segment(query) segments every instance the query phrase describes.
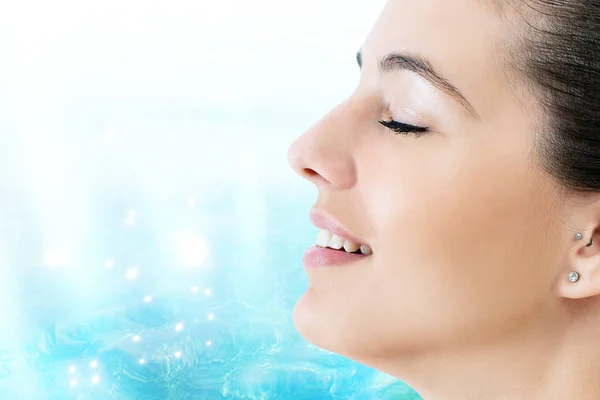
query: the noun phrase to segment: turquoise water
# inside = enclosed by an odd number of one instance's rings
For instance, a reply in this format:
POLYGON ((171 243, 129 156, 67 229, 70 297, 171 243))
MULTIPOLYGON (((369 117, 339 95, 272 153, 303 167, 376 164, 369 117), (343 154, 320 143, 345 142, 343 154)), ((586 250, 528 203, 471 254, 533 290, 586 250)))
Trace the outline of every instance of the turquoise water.
POLYGON ((293 306, 308 285, 300 260, 305 248, 314 243, 316 231, 308 222, 308 212, 317 197, 313 187, 294 175, 287 164, 286 152, 290 142, 353 89, 359 77, 354 56, 380 8, 372 2, 355 2, 199 1, 82 3, 60 0, 56 2, 14 2, 0 13, 0 226, 0 400, 77 400, 348 399, 357 400, 418 399, 411 390, 395 379, 308 344, 295 331, 291 320, 293 306))
POLYGON ((85 257, 74 263, 51 267, 43 265, 41 241, 36 222, 28 213, 27 198, 14 198, 4 224, 6 275, 10 274, 10 298, 5 299, 3 314, 11 314, 1 328, 13 332, 0 346, 0 399, 157 399, 416 399, 403 385, 366 368, 308 345, 294 331, 291 321, 291 309, 307 284, 299 261, 305 247, 313 242, 314 231, 307 222, 307 199, 291 198, 273 188, 258 188, 264 196, 264 213, 259 217, 261 226, 252 227, 254 209, 239 203, 241 192, 234 187, 207 186, 197 188, 198 197, 183 203, 184 193, 174 193, 159 205, 153 205, 133 191, 103 192, 96 200, 95 228, 83 240, 85 257), (164 221, 186 221, 185 225, 196 228, 210 253, 200 267, 185 267, 169 245, 168 234, 175 224, 164 221), (127 225, 128 207, 136 206, 135 225, 127 225), (17 241, 14 235, 16 226, 20 227, 17 241))
POLYGON ((308 284, 300 260, 306 247, 313 244, 316 231, 308 222, 308 212, 316 197, 312 187, 294 176, 284 159, 292 134, 277 142, 269 123, 255 121, 274 148, 263 146, 257 135, 252 142, 241 140, 235 119, 225 123, 213 109, 210 123, 206 116, 167 115, 156 112, 145 116, 88 122, 86 115, 46 143, 43 136, 16 135, 10 140, 4 137, 0 215, 0 306, 3 317, 0 332, 0 398, 37 400, 222 399, 383 399, 418 399, 416 395, 397 380, 310 345, 295 332, 291 318, 293 306, 308 284), (220 140, 207 132, 231 133, 239 145, 220 134, 220 140))

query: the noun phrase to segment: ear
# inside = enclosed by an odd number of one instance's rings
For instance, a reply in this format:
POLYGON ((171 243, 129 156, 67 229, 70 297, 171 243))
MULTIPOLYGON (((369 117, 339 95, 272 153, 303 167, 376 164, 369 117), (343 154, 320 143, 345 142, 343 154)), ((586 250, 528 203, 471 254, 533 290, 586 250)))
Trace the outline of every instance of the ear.
POLYGON ((561 233, 568 250, 558 269, 558 274, 555 279, 555 292, 557 296, 572 299, 581 299, 600 295, 600 193, 572 194, 567 196, 561 220, 565 225, 578 228, 565 230, 561 233), (569 274, 573 272, 578 274, 578 280, 574 282, 569 280, 569 274), (576 236, 578 232, 580 237, 576 236))
POLYGON ((558 274, 555 279, 555 295, 570 299, 581 299, 600 295, 600 193, 582 195, 573 195, 565 204, 564 222, 571 226, 580 227, 580 230, 569 229, 562 233, 564 242, 569 249, 558 270, 558 274), (573 272, 577 273, 579 279, 573 283, 569 279, 569 274, 573 272), (581 234, 578 238, 577 232, 581 234))
MULTIPOLYGON (((561 269, 557 278, 556 287, 558 296, 571 299, 578 299, 600 295, 600 243, 598 234, 586 236, 583 232, 584 239, 577 242, 568 258, 567 266, 561 269), (578 280, 574 282, 569 281, 569 275, 572 271, 578 274, 578 280)), ((592 231, 599 232, 600 228, 592 231)))

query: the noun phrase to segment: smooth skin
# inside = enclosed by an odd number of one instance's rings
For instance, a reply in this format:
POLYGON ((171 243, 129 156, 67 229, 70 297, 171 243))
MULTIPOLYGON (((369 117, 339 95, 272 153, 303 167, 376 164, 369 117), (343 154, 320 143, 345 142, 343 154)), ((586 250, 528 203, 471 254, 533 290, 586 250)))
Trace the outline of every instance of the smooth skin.
POLYGON ((397 377, 418 391, 425 400, 568 399, 600 399, 600 245, 585 246, 600 230, 600 194, 570 194, 542 169, 535 148, 544 112, 533 95, 511 78, 506 60, 513 32, 522 22, 516 13, 500 14, 483 0, 390 0, 362 46, 362 66, 359 83, 355 91, 292 144, 288 156, 293 169, 319 189, 315 208, 331 216, 373 248, 374 255, 344 267, 307 270, 309 286, 294 308, 294 324, 301 335, 311 343, 397 377), (465 96, 461 100, 408 69, 381 71, 378 62, 390 53, 419 55, 465 96), (391 119, 430 129, 426 134, 397 134, 378 122, 391 119), (572 284, 567 278, 570 271, 580 272, 581 280, 572 284), (581 232, 584 240, 575 240, 575 233, 581 232))

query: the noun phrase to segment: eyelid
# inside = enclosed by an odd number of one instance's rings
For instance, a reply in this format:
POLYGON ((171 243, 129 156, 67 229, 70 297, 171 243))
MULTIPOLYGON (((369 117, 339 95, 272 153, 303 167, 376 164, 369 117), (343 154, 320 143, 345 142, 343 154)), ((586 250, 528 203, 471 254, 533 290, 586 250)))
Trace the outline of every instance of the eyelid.
POLYGON ((404 122, 404 123, 416 126, 429 126, 426 122, 417 116, 416 113, 404 109, 398 112, 390 112, 390 116, 395 120, 404 122))
POLYGON ((429 124, 421 118, 418 117, 419 113, 413 109, 405 106, 401 107, 395 107, 393 103, 389 97, 384 96, 384 108, 386 111, 386 116, 388 120, 390 119, 404 122, 404 123, 416 126, 428 126, 429 124))

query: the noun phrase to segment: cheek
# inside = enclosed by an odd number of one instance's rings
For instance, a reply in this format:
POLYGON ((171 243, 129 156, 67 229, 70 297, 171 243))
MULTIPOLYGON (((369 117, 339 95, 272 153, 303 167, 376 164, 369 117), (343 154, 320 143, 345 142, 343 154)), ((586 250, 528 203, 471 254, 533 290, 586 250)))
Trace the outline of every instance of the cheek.
POLYGON ((544 191, 543 181, 532 176, 525 155, 512 154, 509 159, 495 150, 480 146, 478 151, 459 146, 436 149, 435 142, 426 143, 408 139, 403 154, 387 154, 380 159, 392 160, 387 169, 378 171, 378 179, 371 179, 367 209, 376 229, 377 264, 374 271, 381 283, 379 300, 390 314, 401 316, 405 330, 408 325, 421 333, 430 332, 441 340, 447 340, 455 334, 455 340, 471 340, 509 330, 520 318, 526 318, 543 300, 548 279, 539 275, 540 268, 532 268, 538 261, 540 245, 538 234, 541 220, 548 225, 550 216, 539 211, 544 191))

